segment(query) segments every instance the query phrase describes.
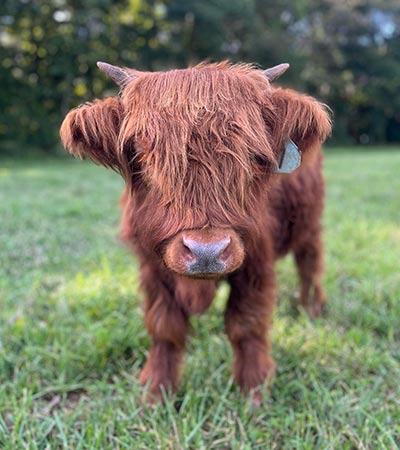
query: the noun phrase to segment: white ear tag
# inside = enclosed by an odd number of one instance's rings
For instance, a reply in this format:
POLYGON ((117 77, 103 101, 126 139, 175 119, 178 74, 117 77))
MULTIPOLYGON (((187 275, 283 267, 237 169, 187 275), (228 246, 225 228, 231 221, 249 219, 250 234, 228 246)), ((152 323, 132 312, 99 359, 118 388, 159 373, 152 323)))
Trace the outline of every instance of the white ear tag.
POLYGON ((283 152, 279 166, 275 169, 274 173, 291 173, 299 167, 301 163, 301 154, 296 144, 292 140, 288 140, 285 145, 285 148, 283 152))

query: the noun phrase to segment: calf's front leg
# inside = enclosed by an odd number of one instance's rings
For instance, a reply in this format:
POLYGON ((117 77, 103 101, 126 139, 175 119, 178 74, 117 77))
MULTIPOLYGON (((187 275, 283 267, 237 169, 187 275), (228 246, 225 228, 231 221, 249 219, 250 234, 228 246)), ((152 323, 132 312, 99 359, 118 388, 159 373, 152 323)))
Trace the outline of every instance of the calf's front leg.
POLYGON ((234 374, 236 382, 244 393, 251 394, 253 403, 257 406, 262 400, 260 391, 256 389, 272 378, 275 367, 275 363, 270 355, 270 346, 268 332, 271 322, 275 300, 275 286, 273 265, 267 262, 259 263, 253 266, 249 265, 230 278, 231 294, 228 301, 225 319, 226 331, 233 348, 234 356, 234 374))
POLYGON ((144 400, 150 404, 158 402, 163 400, 163 391, 175 391, 179 382, 180 366, 185 348, 186 339, 189 327, 187 315, 179 306, 165 287, 158 281, 161 285, 157 286, 157 280, 148 291, 145 308, 145 321, 148 332, 152 338, 152 345, 145 365, 141 372, 140 379, 141 383, 148 388, 144 400))

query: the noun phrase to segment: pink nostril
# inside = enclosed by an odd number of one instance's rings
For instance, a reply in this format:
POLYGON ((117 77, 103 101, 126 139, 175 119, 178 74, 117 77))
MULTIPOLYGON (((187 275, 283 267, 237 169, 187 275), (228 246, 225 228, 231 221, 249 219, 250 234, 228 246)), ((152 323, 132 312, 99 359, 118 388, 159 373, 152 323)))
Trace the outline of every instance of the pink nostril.
POLYGON ((190 247, 185 244, 184 240, 183 239, 182 246, 182 255, 185 259, 186 260, 190 262, 196 259, 196 257, 195 255, 190 248, 190 247))
POLYGON ((222 252, 219 257, 222 262, 226 262, 228 259, 232 252, 231 246, 228 243, 228 245, 222 252))

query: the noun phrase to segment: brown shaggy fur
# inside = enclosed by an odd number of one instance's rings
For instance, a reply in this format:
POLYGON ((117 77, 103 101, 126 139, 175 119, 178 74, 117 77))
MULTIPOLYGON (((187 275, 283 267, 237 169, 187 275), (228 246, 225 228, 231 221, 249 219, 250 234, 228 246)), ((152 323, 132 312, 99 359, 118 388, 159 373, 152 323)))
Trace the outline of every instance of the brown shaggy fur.
POLYGON ((147 329, 154 341, 141 376, 142 384, 149 384, 150 402, 161 398, 161 389, 176 389, 179 377, 179 369, 189 329, 189 316, 207 309, 212 301, 218 281, 214 279, 201 280, 184 277, 169 270, 162 260, 167 244, 183 230, 231 229, 240 237, 245 253, 243 266, 226 277, 231 287, 225 318, 226 330, 233 347, 235 378, 244 392, 249 392, 270 378, 275 365, 271 357, 268 336, 275 300, 274 260, 292 251, 295 256, 301 283, 301 304, 317 317, 325 301, 321 280, 323 265, 321 225, 324 192, 321 145, 332 129, 326 107, 314 99, 290 90, 272 86, 261 72, 248 65, 232 65, 225 62, 217 64, 202 64, 193 68, 154 73, 142 73, 123 88, 120 98, 111 98, 86 104, 68 114, 61 128, 62 141, 71 153, 80 157, 86 156, 98 163, 120 172, 127 182, 121 201, 123 207, 122 236, 132 246, 140 261, 142 286, 146 294, 145 315, 147 329), (286 175, 272 172, 288 138, 292 139, 302 152, 302 166, 294 172, 286 175))

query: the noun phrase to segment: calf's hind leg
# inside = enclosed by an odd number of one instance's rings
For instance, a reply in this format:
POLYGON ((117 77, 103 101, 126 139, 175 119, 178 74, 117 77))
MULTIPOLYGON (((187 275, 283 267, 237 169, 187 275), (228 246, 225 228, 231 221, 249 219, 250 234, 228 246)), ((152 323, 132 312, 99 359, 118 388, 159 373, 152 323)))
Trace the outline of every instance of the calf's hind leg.
POLYGON ((324 271, 323 245, 320 228, 316 233, 312 234, 308 241, 295 249, 294 254, 300 280, 300 303, 303 308, 307 310, 311 318, 315 318, 321 316, 323 308, 327 301, 326 295, 322 283, 322 279, 324 271))

